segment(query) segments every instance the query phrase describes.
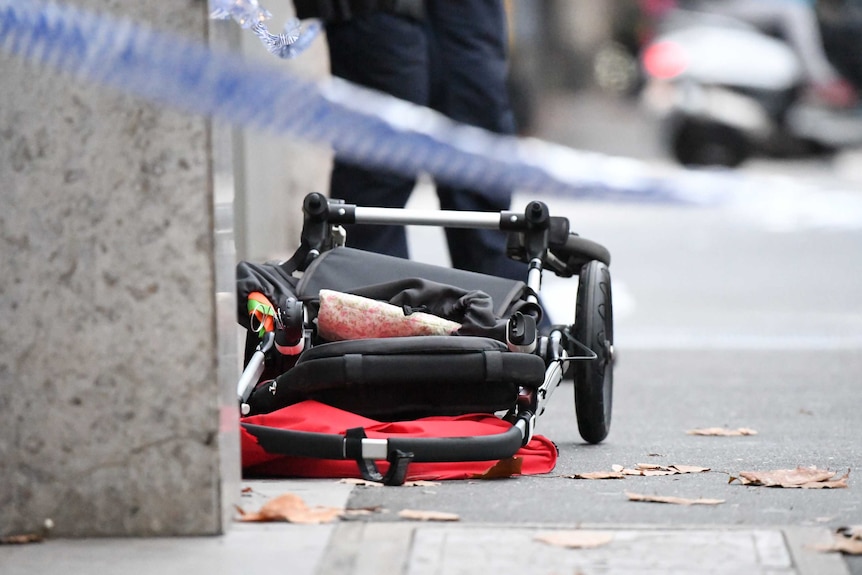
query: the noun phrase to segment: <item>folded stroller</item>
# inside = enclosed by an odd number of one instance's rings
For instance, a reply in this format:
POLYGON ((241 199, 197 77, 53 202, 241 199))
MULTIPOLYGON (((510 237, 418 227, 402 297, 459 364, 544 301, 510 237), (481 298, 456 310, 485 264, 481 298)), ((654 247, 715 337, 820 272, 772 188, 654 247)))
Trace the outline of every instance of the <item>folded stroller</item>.
POLYGON ((264 414, 309 400, 382 421, 402 421, 431 416, 455 416, 473 413, 494 414, 507 424, 503 433, 470 437, 413 437, 367 438, 362 428, 336 434, 281 429, 242 421, 242 426, 266 452, 299 457, 357 461, 363 477, 395 485, 403 483, 410 462, 491 461, 509 458, 529 442, 551 396, 565 377, 573 380, 578 430, 585 441, 598 444, 607 436, 611 420, 614 349, 609 250, 570 231, 567 218, 552 217, 545 203, 533 201, 521 212, 458 212, 359 207, 315 193, 305 197, 300 247, 287 262, 259 264, 241 261, 237 269, 240 324, 248 330, 245 368, 236 389, 243 417, 264 414), (411 261, 345 247, 344 223, 484 227, 508 232, 508 256, 528 264, 524 282, 411 261), (543 318, 540 290, 544 270, 565 278, 579 275, 574 322, 566 325, 550 325, 543 318), (386 476, 379 474, 375 462, 389 462, 386 476))

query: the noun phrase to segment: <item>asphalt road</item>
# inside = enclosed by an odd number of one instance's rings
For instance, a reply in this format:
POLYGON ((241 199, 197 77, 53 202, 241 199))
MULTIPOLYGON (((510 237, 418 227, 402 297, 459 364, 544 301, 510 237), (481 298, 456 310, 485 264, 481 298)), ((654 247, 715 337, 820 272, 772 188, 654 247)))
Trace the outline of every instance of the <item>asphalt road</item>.
MULTIPOLYGON (((862 382, 862 273, 862 186, 843 179, 837 189, 833 166, 819 162, 754 162, 745 170, 752 175, 776 174, 825 183, 807 196, 782 198, 778 185, 768 197, 717 208, 602 203, 546 198, 553 215, 566 215, 581 235, 605 244, 611 250, 615 314, 616 364, 613 424, 608 440, 594 447, 583 443, 578 435, 571 384, 564 384, 553 397, 551 409, 540 419, 538 431, 560 446, 559 461, 553 475, 510 480, 452 482, 422 490, 355 488, 349 506, 379 506, 394 511, 405 508, 455 512, 465 521, 494 524, 696 526, 814 526, 830 528, 862 523, 862 382), (815 466, 849 474, 849 489, 811 490, 752 487, 728 481, 742 472, 797 468, 815 466), (704 466, 712 471, 696 474, 594 481, 570 479, 566 475, 611 469, 613 465, 634 466, 639 463, 704 466), (626 491, 649 495, 724 499, 716 506, 683 506, 629 502, 626 491), (753 428, 758 434, 744 437, 702 437, 686 434, 689 429, 716 426, 753 428)), ((547 279, 542 290, 556 322, 571 321, 578 280, 547 279)), ((445 248, 438 230, 411 230, 414 258, 446 264, 445 248)), ((423 187, 413 200, 415 206, 433 206, 433 192, 423 187)), ((862 573, 862 559, 847 558, 853 573, 862 573)))

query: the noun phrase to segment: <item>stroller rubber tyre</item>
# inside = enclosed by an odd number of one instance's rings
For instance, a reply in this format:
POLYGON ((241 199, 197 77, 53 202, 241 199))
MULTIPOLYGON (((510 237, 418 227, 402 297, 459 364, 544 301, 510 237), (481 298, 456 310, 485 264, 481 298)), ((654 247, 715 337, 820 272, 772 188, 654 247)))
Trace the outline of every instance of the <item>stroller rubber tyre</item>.
POLYGON ((551 253, 566 263, 566 273, 557 273, 562 277, 570 277, 575 274, 585 265, 593 260, 598 260, 606 265, 610 265, 611 255, 606 247, 598 243, 574 234, 570 234, 565 244, 562 248, 552 248, 551 253))
POLYGON ((594 260, 583 265, 580 274, 576 302, 576 316, 573 331, 574 338, 595 352, 598 357, 594 360, 573 362, 574 397, 579 433, 584 440, 593 444, 603 441, 609 433, 612 407, 613 377, 613 314, 610 271, 604 263, 594 260))

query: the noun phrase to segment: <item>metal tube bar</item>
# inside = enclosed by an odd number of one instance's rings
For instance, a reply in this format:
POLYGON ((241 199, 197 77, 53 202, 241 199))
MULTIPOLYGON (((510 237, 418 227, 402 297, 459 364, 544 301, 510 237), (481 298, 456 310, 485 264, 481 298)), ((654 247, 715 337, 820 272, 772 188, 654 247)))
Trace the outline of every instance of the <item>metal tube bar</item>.
POLYGON ((545 379, 542 385, 538 390, 536 417, 543 415, 551 396, 560 384, 562 380, 563 373, 562 360, 551 362, 546 369, 545 379))
POLYGON ((542 269, 543 267, 541 259, 536 258, 531 261, 529 266, 527 284, 533 293, 527 296, 527 301, 534 303, 538 303, 538 299, 534 294, 540 293, 541 287, 542 269))
POLYGON ((500 229, 501 214, 497 212, 480 212, 445 210, 437 210, 431 211, 412 209, 362 207, 356 206, 355 211, 355 223, 360 224, 420 225, 431 225, 447 227, 469 228, 473 227, 487 229, 500 229))
POLYGON ((255 385, 256 385, 265 368, 265 353, 258 350, 253 355, 246 367, 242 373, 237 385, 237 396, 242 403, 247 402, 255 385))
POLYGON ((363 459, 378 460, 386 460, 388 457, 388 440, 384 439, 376 439, 364 438, 361 441, 363 459))

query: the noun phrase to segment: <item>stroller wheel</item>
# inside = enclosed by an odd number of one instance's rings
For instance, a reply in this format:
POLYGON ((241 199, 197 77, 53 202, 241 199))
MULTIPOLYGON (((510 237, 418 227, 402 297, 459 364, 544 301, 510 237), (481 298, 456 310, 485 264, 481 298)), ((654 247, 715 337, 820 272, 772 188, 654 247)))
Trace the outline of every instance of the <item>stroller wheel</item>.
POLYGON ((598 357, 594 360, 573 362, 574 396, 579 433, 588 443, 598 443, 605 439, 609 431, 611 419, 613 378, 613 315, 610 272, 604 263, 594 260, 584 264, 580 272, 576 303, 576 315, 573 333, 575 339, 594 351, 598 357))

